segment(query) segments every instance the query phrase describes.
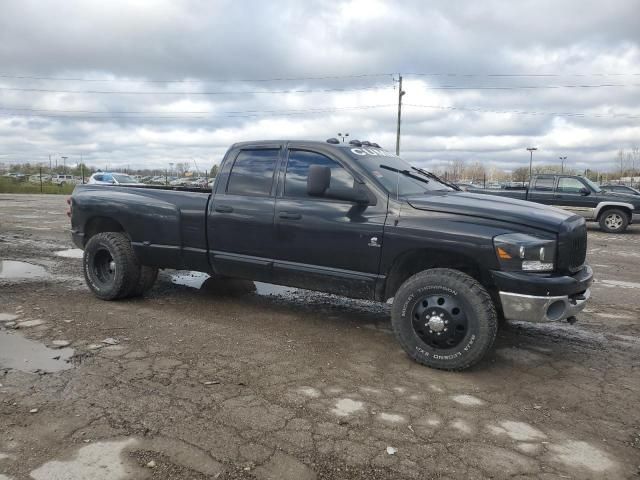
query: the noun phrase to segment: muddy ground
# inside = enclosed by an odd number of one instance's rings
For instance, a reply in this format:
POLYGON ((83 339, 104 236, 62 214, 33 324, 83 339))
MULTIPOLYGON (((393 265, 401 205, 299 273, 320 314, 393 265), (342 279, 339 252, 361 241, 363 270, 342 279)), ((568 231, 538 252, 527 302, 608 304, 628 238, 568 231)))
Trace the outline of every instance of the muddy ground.
POLYGON ((80 260, 70 241, 64 200, 61 196, 0 195, 0 448, 0 480, 171 478, 345 479, 506 478, 639 478, 640 462, 640 225, 623 235, 607 235, 589 227, 589 259, 597 275, 590 306, 576 325, 511 323, 500 331, 494 351, 481 364, 461 374, 427 369, 409 360, 390 333, 388 306, 247 282, 226 286, 187 272, 164 271, 152 291, 143 299, 114 302, 99 302, 84 286, 80 260))

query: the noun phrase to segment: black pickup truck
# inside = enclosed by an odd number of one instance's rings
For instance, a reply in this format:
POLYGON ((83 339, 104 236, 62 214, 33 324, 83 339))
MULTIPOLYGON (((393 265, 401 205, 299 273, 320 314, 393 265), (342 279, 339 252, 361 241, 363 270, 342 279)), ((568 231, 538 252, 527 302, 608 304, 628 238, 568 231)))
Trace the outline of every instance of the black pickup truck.
POLYGON ((520 190, 488 190, 474 189, 470 191, 492 195, 505 196, 549 205, 564 209, 582 216, 587 220, 598 222, 602 230, 608 233, 623 233, 631 223, 640 220, 640 197, 636 196, 632 192, 624 193, 602 188, 585 177, 568 175, 541 174, 534 176, 531 182, 531 188, 520 190))
POLYGON ((587 235, 584 217, 553 208, 513 199, 462 192, 369 142, 340 144, 331 139, 326 142, 300 141, 266 141, 234 144, 226 153, 211 192, 163 187, 78 185, 69 201, 73 242, 84 251, 84 274, 90 290, 101 299, 114 300, 143 294, 153 284, 159 268, 195 270, 223 277, 237 277, 382 302, 392 299, 392 326, 398 340, 411 358, 430 367, 452 370, 464 369, 478 362, 493 345, 500 319, 546 322, 575 319, 575 315, 585 307, 593 274, 585 262, 587 235))

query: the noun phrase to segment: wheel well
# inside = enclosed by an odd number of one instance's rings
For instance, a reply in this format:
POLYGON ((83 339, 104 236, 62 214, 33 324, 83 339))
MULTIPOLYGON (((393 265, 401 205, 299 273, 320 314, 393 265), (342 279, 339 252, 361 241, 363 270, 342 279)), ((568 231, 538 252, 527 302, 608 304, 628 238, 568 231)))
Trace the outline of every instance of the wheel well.
POLYGON ((408 278, 421 271, 433 268, 449 268, 461 271, 469 275, 483 284, 480 266, 473 259, 462 254, 429 249, 430 250, 415 250, 402 254, 396 259, 387 276, 385 290, 384 300, 393 297, 399 288, 408 278))
POLYGON ((99 233, 106 232, 121 232, 125 229, 116 221, 110 218, 106 217, 94 217, 87 222, 85 226, 84 233, 85 233, 84 240, 85 244, 91 237, 99 233))
POLYGON ((606 212, 612 210, 618 210, 622 211, 626 214, 629 221, 631 220, 632 216, 632 212, 628 207, 615 205, 609 205, 603 207, 598 214, 597 221, 599 221, 606 212))

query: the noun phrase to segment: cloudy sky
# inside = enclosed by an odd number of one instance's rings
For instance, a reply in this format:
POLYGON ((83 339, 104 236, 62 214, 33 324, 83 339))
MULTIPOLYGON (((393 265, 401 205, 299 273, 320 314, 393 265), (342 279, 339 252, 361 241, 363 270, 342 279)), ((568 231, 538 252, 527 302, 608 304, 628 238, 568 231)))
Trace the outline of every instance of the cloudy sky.
POLYGON ((402 73, 405 90, 401 155, 422 166, 437 168, 459 159, 509 169, 528 163, 527 146, 538 146, 535 162, 552 163, 565 154, 572 168, 615 169, 617 151, 640 145, 640 1, 632 0, 421 1, 389 2, 374 0, 335 1, 81 0, 3 0, 0 4, 0 162, 40 162, 66 155, 73 164, 83 155, 86 162, 97 166, 164 168, 171 162, 190 162, 204 168, 220 161, 227 147, 235 141, 278 138, 323 140, 345 131, 353 138, 372 140, 392 151, 395 147, 397 76, 402 73))

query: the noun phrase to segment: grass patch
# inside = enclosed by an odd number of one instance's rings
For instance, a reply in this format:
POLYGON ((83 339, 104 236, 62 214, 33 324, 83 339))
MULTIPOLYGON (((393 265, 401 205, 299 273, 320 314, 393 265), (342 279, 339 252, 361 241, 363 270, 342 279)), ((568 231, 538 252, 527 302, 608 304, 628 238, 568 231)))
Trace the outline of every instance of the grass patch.
POLYGON ((48 183, 42 183, 42 191, 39 183, 23 182, 19 182, 9 178, 4 178, 0 177, 0 193, 12 193, 37 194, 41 193, 48 194, 55 194, 70 195, 76 186, 72 184, 59 185, 48 183))

